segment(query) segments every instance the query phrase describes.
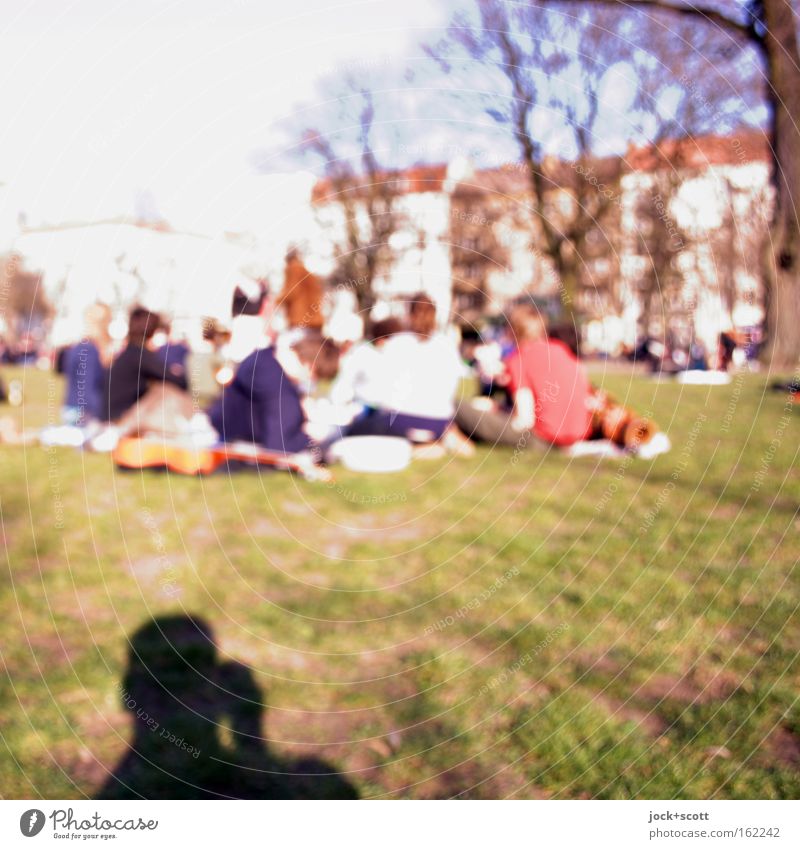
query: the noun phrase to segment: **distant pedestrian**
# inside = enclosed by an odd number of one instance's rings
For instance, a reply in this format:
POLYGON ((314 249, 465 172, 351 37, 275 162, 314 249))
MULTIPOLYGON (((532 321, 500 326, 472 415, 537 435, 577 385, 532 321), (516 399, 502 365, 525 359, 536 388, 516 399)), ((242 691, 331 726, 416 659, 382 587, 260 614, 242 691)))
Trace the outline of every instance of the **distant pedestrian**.
POLYGON ((284 286, 276 301, 275 308, 284 310, 289 330, 307 329, 313 331, 320 331, 325 323, 322 309, 323 291, 320 280, 305 267, 297 251, 288 252, 286 258, 284 286))

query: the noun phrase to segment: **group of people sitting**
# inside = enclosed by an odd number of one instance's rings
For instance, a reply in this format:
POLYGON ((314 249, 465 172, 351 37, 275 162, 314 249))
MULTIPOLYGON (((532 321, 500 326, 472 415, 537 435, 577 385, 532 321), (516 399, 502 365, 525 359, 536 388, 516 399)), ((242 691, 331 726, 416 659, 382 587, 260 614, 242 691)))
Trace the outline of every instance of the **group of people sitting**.
MULTIPOLYGON (((345 351, 315 330, 268 338, 239 363, 213 403, 202 407, 191 390, 192 370, 182 349, 179 357, 169 344, 157 350, 152 341, 160 327, 160 317, 139 307, 131 312, 126 346, 106 365, 98 326, 68 353, 64 368, 67 384, 64 414, 68 424, 95 428, 91 446, 100 450, 113 448, 120 436, 144 433, 171 438, 206 431, 210 441, 254 443, 269 450, 290 453, 316 450, 320 459, 339 438, 364 435, 402 437, 419 446, 437 444, 455 453, 470 453, 472 440, 528 448, 569 445, 589 437, 592 425, 589 382, 580 363, 565 344, 547 338, 544 324, 533 305, 516 306, 508 317, 515 348, 505 361, 505 384, 512 402, 508 408, 486 396, 461 400, 461 381, 468 373, 454 338, 437 330, 436 306, 422 293, 409 301, 407 319, 390 318, 370 324, 366 339, 345 351), (310 390, 322 382, 330 384, 326 399, 312 398, 310 390)), ((89 325, 96 324, 102 308, 94 306, 87 317, 89 325)))
POLYGON ((185 343, 165 336, 166 327, 159 316, 139 306, 130 312, 126 344, 113 357, 109 333, 110 310, 99 303, 86 312, 86 335, 63 356, 62 369, 66 379, 64 424, 83 433, 83 444, 95 450, 113 450, 122 437, 135 435, 194 440, 197 444, 252 443, 268 451, 296 454, 310 452, 322 463, 338 439, 356 436, 403 437, 424 453, 472 454, 474 441, 528 450, 571 446, 597 433, 597 401, 580 361, 564 343, 548 337, 546 324, 530 302, 513 307, 507 317, 507 338, 512 342, 497 375, 505 401, 486 395, 463 398, 462 381, 469 372, 453 334, 441 331, 435 303, 423 293, 408 300, 406 315, 369 323, 363 341, 343 346, 322 335, 319 309, 305 296, 293 301, 286 291, 304 287, 308 274, 298 276, 294 267, 280 298, 262 297, 257 308, 262 337, 238 363, 226 368, 221 352, 228 339, 218 328, 203 334, 207 350, 197 358, 185 343), (276 308, 292 313, 283 333, 274 332, 276 308))

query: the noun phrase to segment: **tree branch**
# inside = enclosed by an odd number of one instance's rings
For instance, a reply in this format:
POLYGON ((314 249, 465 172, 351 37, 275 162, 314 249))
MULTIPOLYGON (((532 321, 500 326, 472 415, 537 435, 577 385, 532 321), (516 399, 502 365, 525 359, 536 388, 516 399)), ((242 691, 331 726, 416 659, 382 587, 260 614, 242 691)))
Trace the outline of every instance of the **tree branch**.
MULTIPOLYGON (((656 10, 684 16, 698 17, 729 31, 763 48, 764 44, 764 37, 758 32, 754 21, 743 23, 732 18, 713 8, 692 3, 687 5, 677 5, 667 0, 588 0, 595 4, 611 5, 627 7, 646 7, 656 10)), ((560 3, 581 2, 586 4, 587 0, 556 0, 560 3)))

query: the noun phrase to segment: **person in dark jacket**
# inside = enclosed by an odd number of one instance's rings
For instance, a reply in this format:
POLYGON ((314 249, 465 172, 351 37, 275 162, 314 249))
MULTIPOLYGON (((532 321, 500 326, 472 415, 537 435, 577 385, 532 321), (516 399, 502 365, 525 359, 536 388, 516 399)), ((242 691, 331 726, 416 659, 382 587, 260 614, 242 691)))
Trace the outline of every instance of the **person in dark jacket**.
POLYGON ((290 453, 296 453, 309 449, 312 445, 304 430, 306 419, 298 386, 312 379, 332 379, 338 368, 339 350, 332 341, 313 334, 301 340, 290 349, 280 350, 270 347, 256 350, 241 363, 231 383, 226 386, 220 398, 209 412, 210 421, 223 442, 244 441, 256 443, 269 450, 290 453))
POLYGON ((163 322, 161 329, 164 338, 162 344, 155 349, 161 358, 167 371, 175 376, 182 376, 188 380, 187 371, 187 360, 192 350, 183 336, 174 335, 172 325, 168 322, 163 322))
POLYGON ((187 390, 186 374, 174 374, 166 368, 163 357, 151 348, 152 337, 161 324, 160 316, 138 306, 130 314, 127 344, 111 365, 106 386, 103 412, 105 421, 116 422, 138 402, 153 384, 169 384, 181 390, 187 390))
POLYGON ((85 335, 80 341, 65 350, 62 359, 63 372, 66 383, 66 390, 61 417, 65 424, 82 426, 103 418, 104 387, 111 346, 109 331, 111 312, 107 305, 98 303, 88 307, 85 316, 85 335))

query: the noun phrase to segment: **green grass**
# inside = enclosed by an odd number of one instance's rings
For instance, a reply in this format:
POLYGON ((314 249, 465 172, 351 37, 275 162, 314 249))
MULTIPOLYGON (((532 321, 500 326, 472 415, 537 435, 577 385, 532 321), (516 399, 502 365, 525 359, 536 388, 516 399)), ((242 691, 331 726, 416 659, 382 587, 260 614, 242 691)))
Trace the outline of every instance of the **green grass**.
MULTIPOLYGON (((800 643, 798 415, 760 376, 737 377, 729 387, 688 387, 617 373, 603 378, 610 391, 642 410, 650 410, 672 439, 673 451, 653 461, 572 460, 557 454, 516 457, 511 451, 481 449, 472 460, 420 461, 403 474, 367 477, 338 470, 336 485, 312 484, 281 474, 242 474, 201 479, 118 473, 106 456, 0 446, 3 572, 0 599, 0 793, 4 797, 73 798, 100 794, 193 795, 196 782, 225 794, 346 795, 401 797, 796 798, 800 793, 800 643), (178 667, 151 633, 136 637, 143 664, 129 666, 129 640, 153 619, 185 614, 201 616, 214 632, 218 657, 185 649, 178 667), (133 711, 123 707, 123 691, 134 696, 169 732, 202 750, 199 758, 140 726, 135 743, 152 764, 124 763, 134 732, 133 711), (114 771, 133 789, 105 786, 114 771), (296 776, 328 769, 341 779, 296 776), (264 780, 241 784, 244 774, 264 780)), ((61 388, 48 374, 4 370, 5 379, 24 376, 26 404, 10 413, 31 428, 57 416, 61 388)))

